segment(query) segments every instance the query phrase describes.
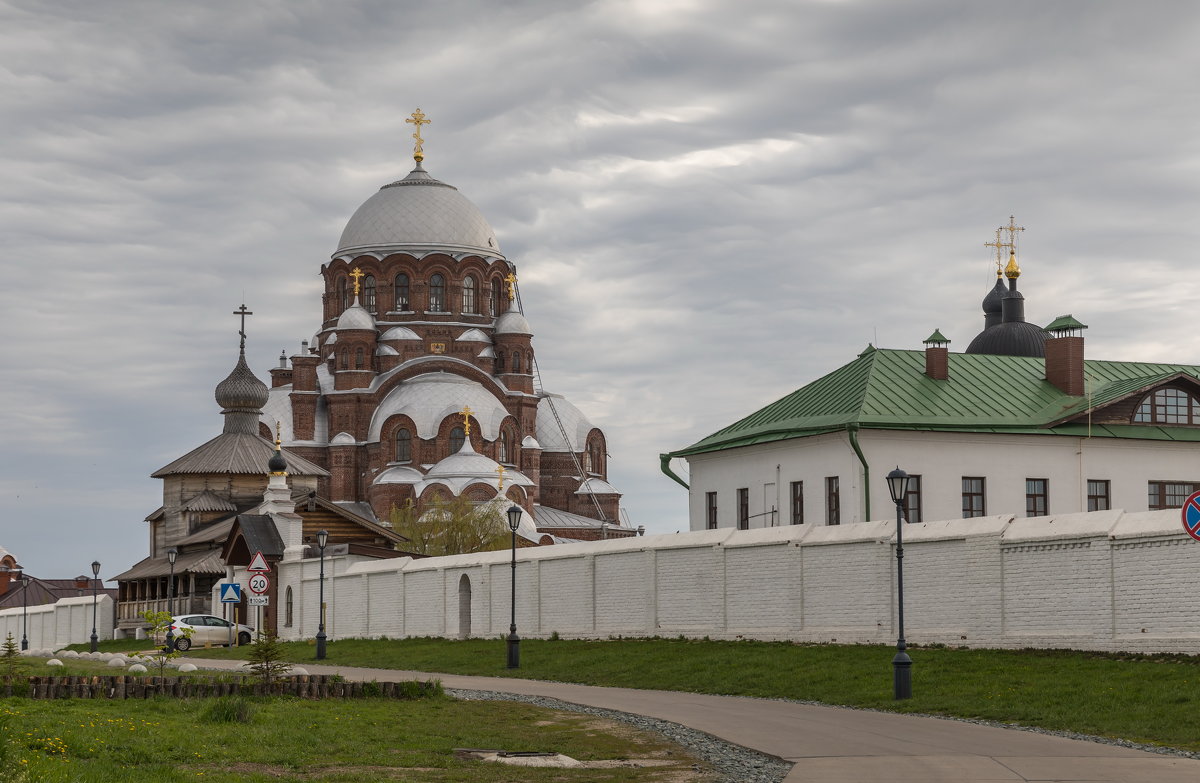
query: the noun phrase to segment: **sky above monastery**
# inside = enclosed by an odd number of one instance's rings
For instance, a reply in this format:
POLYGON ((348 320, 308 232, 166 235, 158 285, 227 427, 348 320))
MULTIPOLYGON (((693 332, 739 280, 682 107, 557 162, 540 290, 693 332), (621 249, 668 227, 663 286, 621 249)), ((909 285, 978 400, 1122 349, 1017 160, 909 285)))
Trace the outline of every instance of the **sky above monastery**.
POLYGON ((1200 362, 1197 177, 1200 160, 1200 6, 1186 2, 961 2, 669 0, 185 3, 0 0, 0 245, 4 271, 0 302, 10 341, 0 388, 0 544, 41 577, 71 577, 99 558, 108 577, 146 556, 147 516, 161 503, 161 483, 148 475, 221 431, 213 390, 236 363, 238 304, 250 307, 248 357, 259 378, 319 328, 320 269, 357 205, 412 167, 409 112, 425 110, 425 167, 478 205, 517 269, 545 388, 570 398, 608 433, 611 471, 632 524, 663 533, 687 529, 687 492, 659 472, 657 455, 691 443, 849 361, 867 345, 915 349, 937 327, 962 351, 982 325, 979 302, 994 281, 993 231, 1016 215, 1027 317, 1042 325, 1068 311, 1085 323, 1090 358, 1200 362))

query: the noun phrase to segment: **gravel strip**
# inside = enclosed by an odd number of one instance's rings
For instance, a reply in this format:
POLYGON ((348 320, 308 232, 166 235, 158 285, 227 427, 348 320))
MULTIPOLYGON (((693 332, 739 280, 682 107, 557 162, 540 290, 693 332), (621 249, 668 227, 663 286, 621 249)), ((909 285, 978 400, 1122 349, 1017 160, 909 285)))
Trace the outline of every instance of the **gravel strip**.
POLYGON ((635 714, 592 707, 545 697, 489 691, 445 689, 450 696, 466 700, 497 700, 523 702, 547 708, 585 714, 620 721, 641 730, 652 731, 685 748, 691 753, 711 766, 719 776, 716 780, 722 783, 781 783, 794 765, 778 758, 727 742, 708 734, 672 722, 635 714))

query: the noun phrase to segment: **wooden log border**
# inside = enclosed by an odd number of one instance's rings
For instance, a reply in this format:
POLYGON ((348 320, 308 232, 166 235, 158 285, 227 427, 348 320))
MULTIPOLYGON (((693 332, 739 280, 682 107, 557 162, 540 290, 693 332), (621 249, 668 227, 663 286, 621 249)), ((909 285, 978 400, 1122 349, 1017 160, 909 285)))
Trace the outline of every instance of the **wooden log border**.
MULTIPOLYGON (((290 696, 312 699, 381 697, 405 700, 412 687, 411 683, 381 682, 351 682, 342 680, 335 675, 309 675, 285 676, 268 685, 258 678, 244 674, 223 682, 208 681, 203 678, 120 675, 92 676, 33 676, 23 678, 28 688, 12 683, 0 684, 0 694, 9 699, 14 696, 35 699, 144 699, 158 697, 198 699, 235 695, 256 696, 290 696)), ((427 695, 437 688, 436 682, 419 682, 421 696, 427 695)))

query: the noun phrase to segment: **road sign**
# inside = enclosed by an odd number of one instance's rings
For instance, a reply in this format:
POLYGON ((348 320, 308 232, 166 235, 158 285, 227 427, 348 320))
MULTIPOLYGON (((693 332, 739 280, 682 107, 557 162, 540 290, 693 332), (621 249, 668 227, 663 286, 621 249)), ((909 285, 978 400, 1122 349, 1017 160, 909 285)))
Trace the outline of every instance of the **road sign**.
POLYGON ((269 606, 269 597, 264 595, 253 595, 248 597, 248 601, 247 602, 248 606, 261 607, 269 606))
POLYGON ((250 572, 270 572, 271 568, 267 563, 261 551, 257 551, 254 555, 247 569, 250 572))
POLYGON ((222 583, 220 586, 221 603, 239 603, 241 599, 241 586, 237 583, 222 583))
POLYGON ((259 573, 255 573, 249 579, 247 585, 249 590, 256 594, 261 595, 267 592, 270 586, 270 580, 266 575, 259 573))
POLYGON ((1181 512, 1181 519, 1185 532, 1194 539, 1200 542, 1200 490, 1190 495, 1184 503, 1181 512))

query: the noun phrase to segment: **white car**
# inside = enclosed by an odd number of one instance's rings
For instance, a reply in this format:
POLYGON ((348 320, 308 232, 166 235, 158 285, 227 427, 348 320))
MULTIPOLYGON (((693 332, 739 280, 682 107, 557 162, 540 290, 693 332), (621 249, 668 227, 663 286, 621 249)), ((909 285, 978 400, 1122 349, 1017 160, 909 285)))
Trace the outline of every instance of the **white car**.
POLYGON ((238 624, 231 634, 232 622, 210 615, 185 615, 172 618, 171 629, 175 650, 186 651, 193 647, 202 647, 206 645, 229 645, 232 635, 239 646, 249 644, 252 640, 255 629, 246 625, 238 624), (183 632, 190 629, 190 635, 183 632))

